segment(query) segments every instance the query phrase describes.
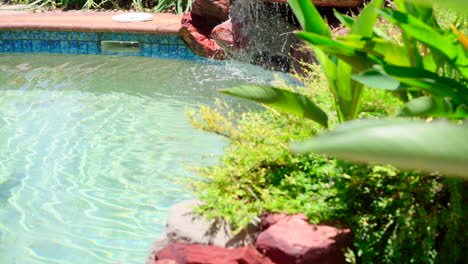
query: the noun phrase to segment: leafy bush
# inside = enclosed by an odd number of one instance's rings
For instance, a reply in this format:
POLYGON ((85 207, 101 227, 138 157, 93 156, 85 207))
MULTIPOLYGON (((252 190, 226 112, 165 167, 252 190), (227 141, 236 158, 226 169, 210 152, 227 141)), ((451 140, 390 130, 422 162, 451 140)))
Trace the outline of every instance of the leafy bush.
MULTIPOLYGON (((461 263, 466 257, 468 238, 461 230, 466 229, 468 206, 466 199, 466 184, 462 185, 458 179, 444 179, 437 175, 423 175, 416 172, 402 172, 390 166, 373 166, 357 165, 316 154, 296 155, 287 150, 289 141, 307 138, 321 131, 321 127, 312 121, 269 109, 262 112, 249 112, 238 114, 221 102, 216 108, 201 106, 198 114, 191 112, 192 122, 199 128, 225 136, 231 140, 219 165, 198 169, 198 174, 201 178, 193 182, 196 193, 205 204, 197 210, 210 218, 222 218, 227 220, 236 228, 241 228, 253 218, 265 211, 289 213, 303 213, 315 223, 330 223, 352 228, 355 233, 356 256, 360 263, 461 263)), ((362 114, 369 117, 387 114, 395 108, 393 98, 384 93, 372 94, 377 97, 375 106, 370 102, 369 109, 376 109, 362 114)), ((327 110, 330 96, 327 92, 326 83, 319 84, 316 78, 314 82, 316 103, 327 110)))
MULTIPOLYGON (((402 172, 390 166, 373 166, 357 165, 317 154, 295 155, 288 150, 288 142, 307 138, 321 132, 323 128, 313 121, 290 114, 285 114, 268 107, 264 112, 247 112, 239 114, 223 103, 218 103, 216 108, 201 106, 198 113, 191 112, 190 117, 195 127, 225 136, 231 140, 219 165, 198 169, 198 174, 201 178, 193 182, 196 193, 206 203, 197 210, 208 217, 226 219, 236 228, 242 228, 253 218, 265 211, 289 213, 303 213, 315 223, 330 223, 352 228, 355 233, 356 256, 360 263, 461 263, 466 257, 468 237, 461 230, 466 229, 468 206, 465 186, 457 179, 445 179, 436 174, 425 176, 416 172, 402 172)), ((300 92, 313 99, 326 112, 333 110, 333 96, 328 89, 327 81, 317 66, 307 65, 310 70, 305 76, 298 76, 306 83, 305 87, 283 88, 289 91, 300 92)), ((400 103, 392 96, 380 90, 365 90, 363 94, 364 111, 359 116, 372 118, 395 113, 400 103)), ((330 127, 337 124, 337 116, 330 115, 330 127)))
POLYGON ((12 3, 17 3, 30 5, 34 8, 47 6, 60 7, 71 9, 81 9, 85 10, 102 8, 107 9, 132 9, 137 11, 156 12, 172 12, 180 14, 187 12, 190 10, 192 0, 19 0, 12 3))

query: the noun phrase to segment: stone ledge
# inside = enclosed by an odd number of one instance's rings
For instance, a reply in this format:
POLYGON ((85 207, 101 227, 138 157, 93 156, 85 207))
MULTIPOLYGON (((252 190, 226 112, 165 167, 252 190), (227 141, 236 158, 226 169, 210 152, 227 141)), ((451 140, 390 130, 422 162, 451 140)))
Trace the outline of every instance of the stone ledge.
POLYGON ((0 13, 0 30, 33 30, 56 31, 103 32, 132 33, 167 34, 176 35, 181 27, 181 20, 182 16, 171 14, 154 14, 154 20, 145 22, 125 23, 112 22, 112 16, 125 12, 85 12, 75 11, 73 12, 54 12, 27 14, 4 14, 0 13))

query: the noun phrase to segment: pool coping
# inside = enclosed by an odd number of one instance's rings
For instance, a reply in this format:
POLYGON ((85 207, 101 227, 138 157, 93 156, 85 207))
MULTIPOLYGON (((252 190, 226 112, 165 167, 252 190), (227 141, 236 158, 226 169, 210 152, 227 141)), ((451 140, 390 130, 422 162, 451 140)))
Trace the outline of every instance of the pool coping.
POLYGON ((76 11, 69 11, 65 12, 59 11, 55 12, 16 14, 2 14, 0 11, 0 30, 30 30, 53 31, 67 31, 90 32, 105 32, 128 33, 137 33, 160 34, 177 35, 181 26, 182 15, 163 13, 154 13, 154 20, 145 22, 124 23, 112 22, 112 16, 130 12, 116 12, 76 11))

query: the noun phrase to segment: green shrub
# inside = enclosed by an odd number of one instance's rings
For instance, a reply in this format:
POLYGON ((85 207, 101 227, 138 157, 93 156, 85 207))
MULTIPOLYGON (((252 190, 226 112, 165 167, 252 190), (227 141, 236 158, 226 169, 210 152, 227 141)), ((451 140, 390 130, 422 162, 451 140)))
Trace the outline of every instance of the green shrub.
POLYGON ((224 108, 214 109, 203 106, 200 113, 201 120, 193 120, 197 127, 232 138, 220 165, 197 169, 202 180, 198 179, 193 183, 197 194, 206 203, 197 210, 211 218, 222 218, 227 220, 236 228, 242 228, 253 218, 265 211, 288 213, 303 213, 315 223, 331 223, 352 228, 356 236, 357 256, 361 263, 459 263, 466 258, 468 239, 465 233, 468 208, 466 200, 466 185, 462 185, 458 179, 444 179, 436 175, 423 177, 417 172, 402 172, 389 166, 372 166, 356 165, 318 155, 295 155, 288 151, 287 145, 290 140, 302 140, 317 132, 318 126, 312 122, 271 110, 259 113, 248 112, 237 116, 224 108))
MULTIPOLYGON (((198 128, 225 136, 231 140, 219 165, 196 169, 200 178, 194 180, 193 185, 197 194, 205 204, 197 211, 211 218, 224 218, 238 229, 246 225, 248 221, 266 211, 288 213, 303 213, 315 223, 328 223, 351 228, 355 234, 356 257, 359 263, 461 263, 466 257, 468 238, 461 230, 466 230, 467 215, 466 186, 457 179, 444 179, 437 175, 425 175, 415 172, 400 171, 390 166, 373 166, 357 165, 320 155, 295 155, 288 150, 288 142, 304 140, 325 129, 313 121, 267 108, 264 112, 235 112, 225 104, 218 102, 217 107, 201 106, 198 113, 190 112, 192 123, 198 128)), ((306 83, 305 87, 281 87, 291 91, 303 93, 314 100, 318 106, 328 112, 333 108, 333 100, 324 77, 317 66, 307 65, 308 72, 299 78, 306 83)), ((399 108, 400 102, 385 91, 366 89, 363 94, 363 103, 359 116, 372 118, 392 114, 399 108)), ((330 115, 330 128, 338 123, 336 116, 330 115)))
POLYGON ((104 8, 105 9, 121 9, 151 12, 172 12, 181 14, 190 10, 192 0, 18 0, 11 3, 16 3, 29 5, 33 5, 33 8, 48 6, 58 7, 62 7, 66 9, 80 9, 84 10, 104 8))

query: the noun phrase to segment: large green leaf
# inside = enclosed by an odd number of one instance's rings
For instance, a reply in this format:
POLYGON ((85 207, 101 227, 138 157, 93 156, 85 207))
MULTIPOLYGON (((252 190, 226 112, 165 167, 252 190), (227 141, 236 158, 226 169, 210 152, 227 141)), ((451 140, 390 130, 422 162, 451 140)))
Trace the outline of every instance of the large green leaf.
POLYGON ((367 37, 363 37, 359 35, 349 35, 345 37, 337 37, 338 42, 350 48, 356 49, 360 51, 369 55, 372 55, 382 60, 386 63, 398 66, 410 66, 409 56, 406 48, 398 44, 398 43, 383 39, 374 37, 371 38, 367 37))
POLYGON ((361 35, 365 37, 371 37, 373 33, 374 26, 377 20, 378 14, 375 9, 382 7, 383 0, 374 0, 363 9, 360 14, 357 18, 352 25, 350 29, 350 34, 357 34, 361 35))
POLYGON ((422 121, 386 119, 376 120, 353 121, 346 123, 334 131, 329 132, 305 142, 291 144, 291 151, 301 154, 313 152, 336 156, 338 158, 356 162, 390 164, 404 169, 421 170, 429 172, 436 171, 452 176, 468 178, 468 127, 442 121, 429 123, 422 121))
POLYGON ((452 40, 458 36, 453 35, 452 37, 444 35, 435 30, 427 25, 422 21, 415 17, 401 12, 388 9, 383 9, 378 11, 391 22, 398 25, 404 32, 406 34, 423 43, 432 49, 436 50, 441 54, 445 56, 447 62, 455 66, 464 77, 468 79, 468 55, 463 45, 458 41, 454 41, 452 40))
POLYGON ((427 6, 434 6, 434 4, 435 4, 439 7, 449 8, 457 12, 463 13, 467 15, 468 15, 468 1, 464 0, 442 0, 444 1, 436 0, 414 0, 414 1, 427 6))
POLYGON ((429 96, 423 96, 412 100, 402 106, 396 116, 417 117, 453 117, 453 106, 449 100, 445 98, 429 96))
POLYGON ((450 97, 453 102, 457 105, 464 104, 468 104, 468 87, 452 79, 439 76, 435 73, 428 71, 411 67, 385 66, 376 65, 373 69, 363 73, 355 75, 353 75, 353 79, 371 87, 389 90, 393 90, 410 87, 418 88, 435 96, 444 97, 450 97), (388 78, 393 78, 399 82, 392 81, 388 78))
POLYGON ((374 64, 383 62, 380 59, 374 56, 365 54, 365 53, 339 42, 327 37, 322 36, 317 34, 305 32, 297 32, 296 35, 300 38, 327 53, 335 56, 348 64, 353 67, 351 72, 355 73, 363 71, 368 69, 374 64))
POLYGON ((245 85, 221 90, 222 93, 229 95, 247 99, 268 105, 276 108, 288 113, 296 114, 296 115, 313 120, 325 127, 328 127, 328 118, 325 112, 324 112, 309 99, 306 96, 281 89, 273 87, 260 85, 245 85))
MULTIPOLYGON (((394 91, 402 88, 402 83, 398 80, 392 77, 387 75, 381 71, 376 69, 371 69, 371 70, 364 72, 360 74, 353 75, 353 79, 367 86, 374 88, 387 90, 394 91)), ((404 89, 408 86, 403 86, 404 89)))
POLYGON ((310 32, 326 36, 331 36, 331 31, 329 27, 322 18, 320 14, 310 0, 287 0, 296 17, 303 28, 306 32, 310 32))

